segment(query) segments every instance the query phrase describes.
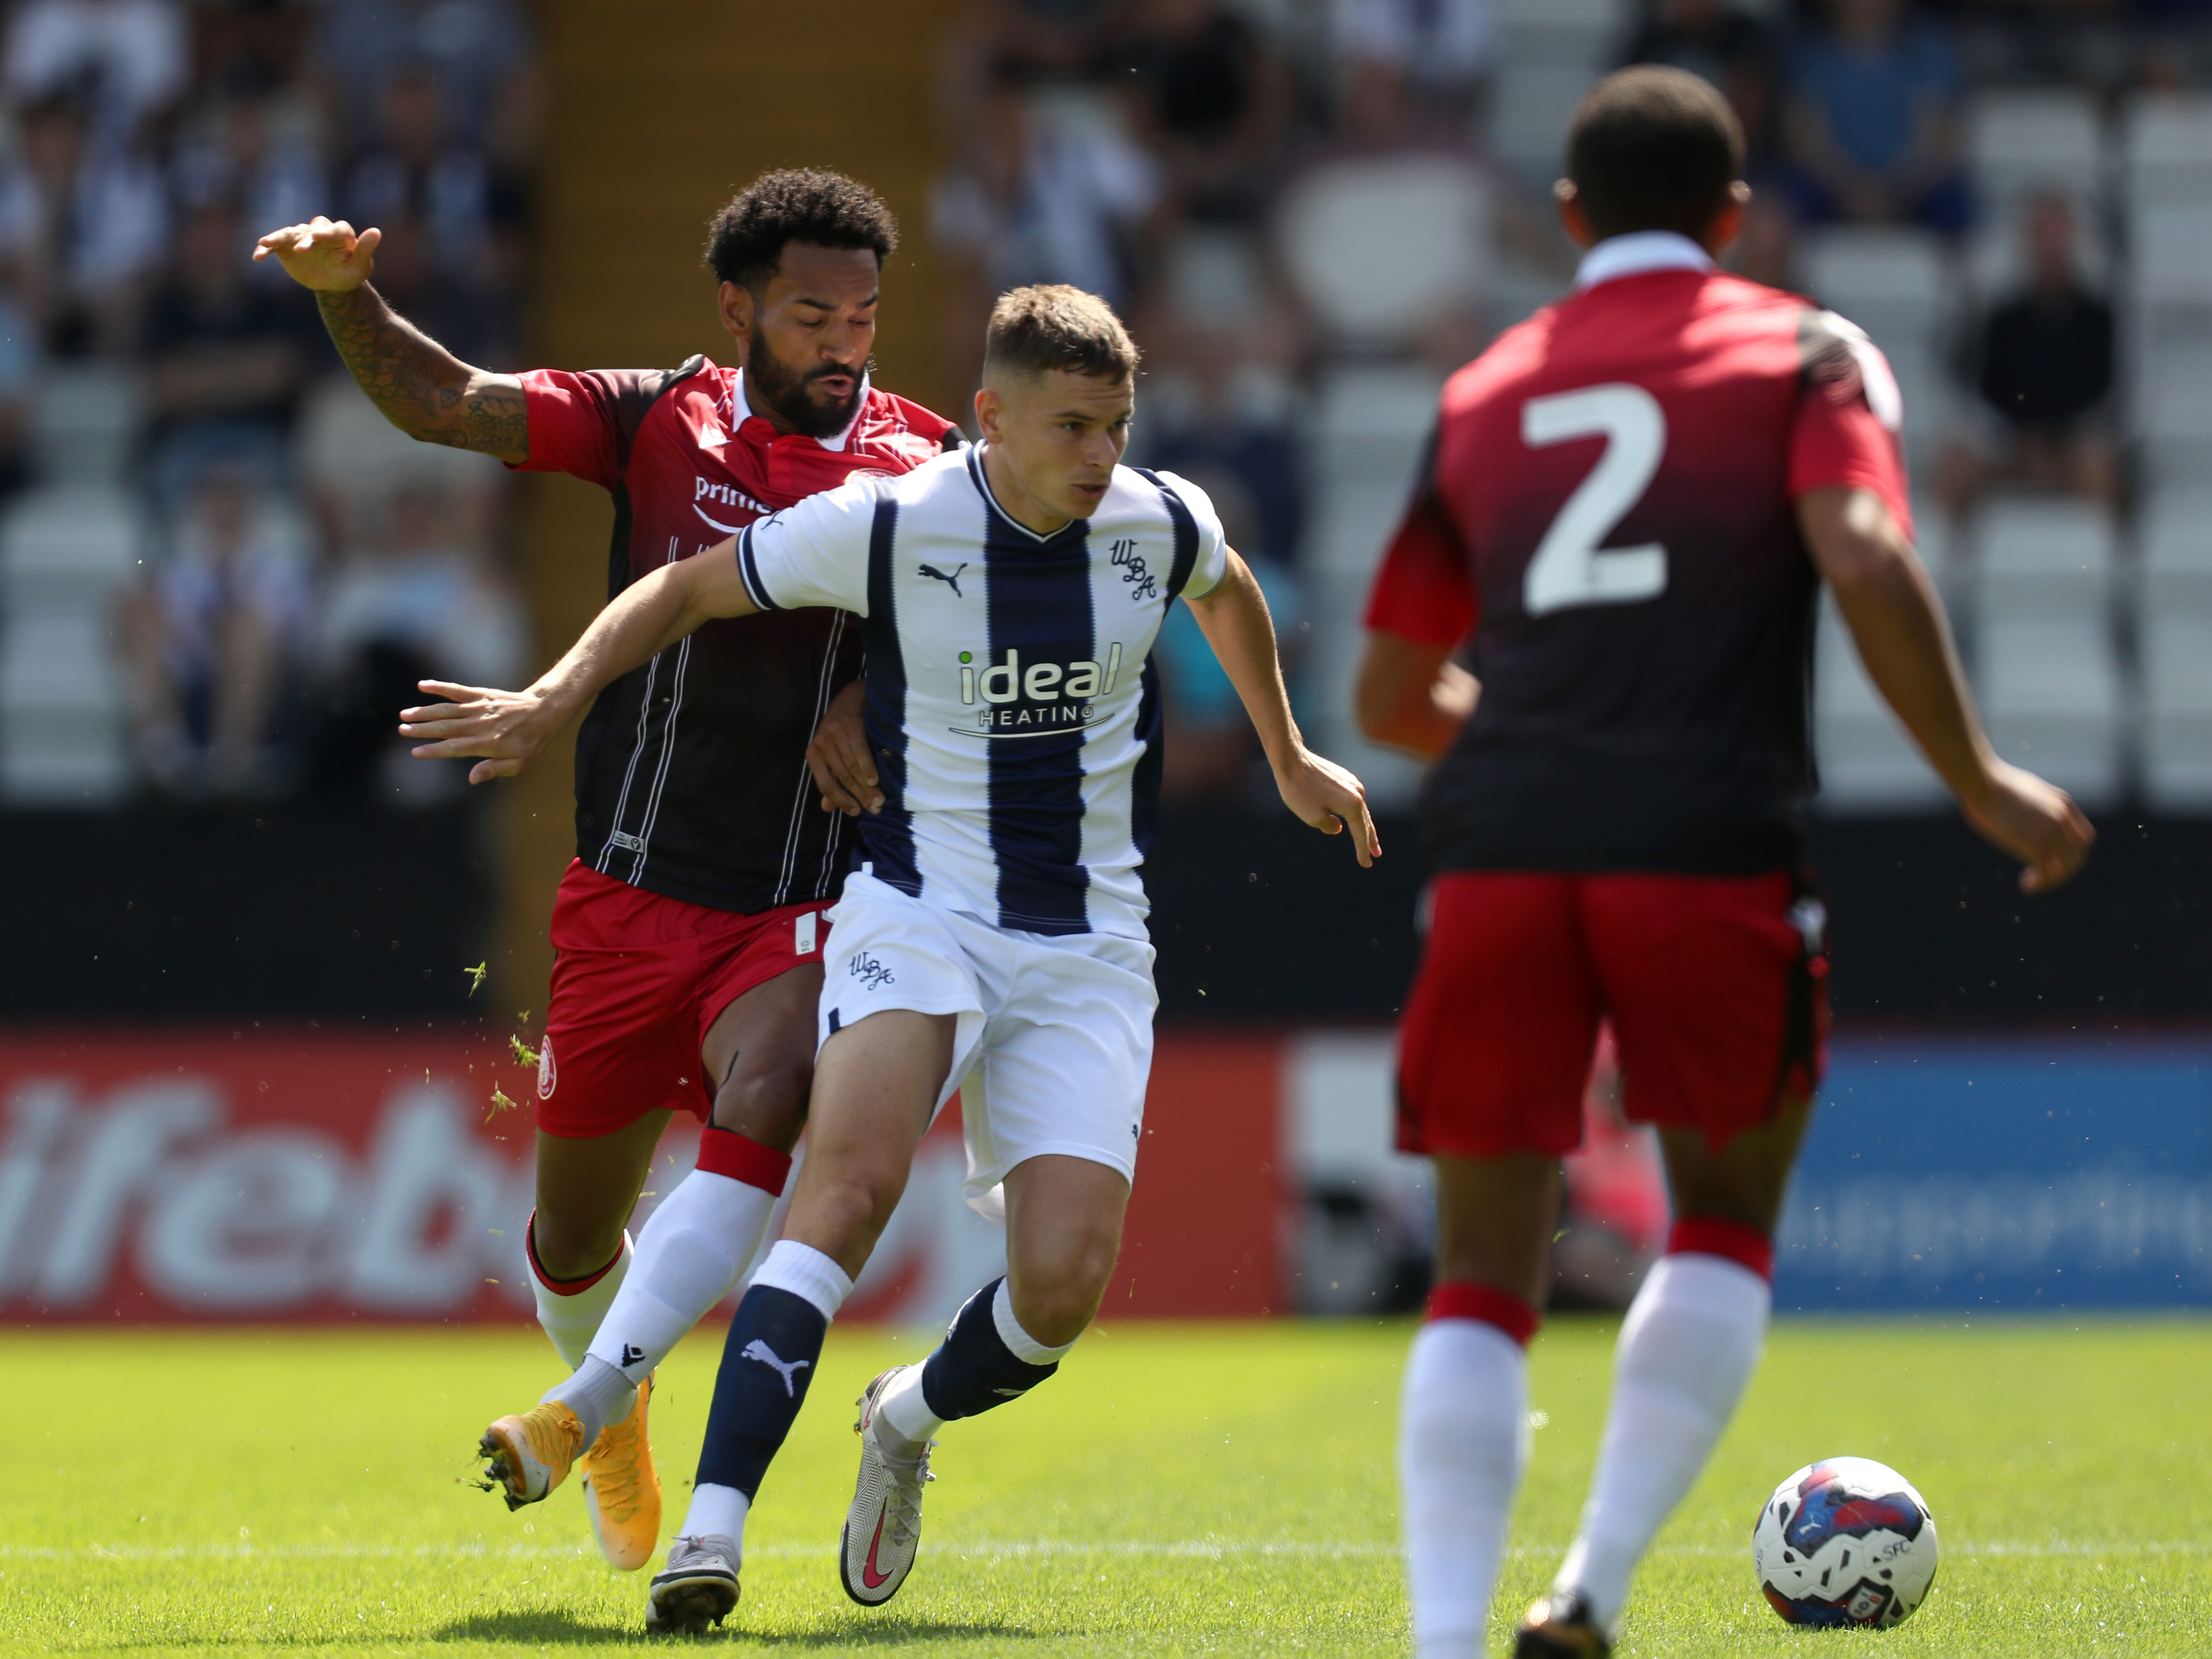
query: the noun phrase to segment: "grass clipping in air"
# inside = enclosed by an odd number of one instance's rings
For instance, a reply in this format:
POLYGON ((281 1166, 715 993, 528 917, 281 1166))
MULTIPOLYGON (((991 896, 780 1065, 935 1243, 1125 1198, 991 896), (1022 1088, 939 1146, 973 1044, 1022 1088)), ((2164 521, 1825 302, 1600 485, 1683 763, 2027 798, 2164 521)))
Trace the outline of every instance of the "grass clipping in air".
MULTIPOLYGON (((536 1400, 559 1369, 536 1331, 195 1334, 19 1330, 0 1337, 0 1397, 39 1404, 12 1501, 0 1508, 0 1652, 490 1655, 640 1642, 646 1574, 612 1573, 595 1555, 574 1482, 520 1514, 461 1484, 484 1423, 536 1400), (143 1414, 148 1378, 158 1378, 163 1432, 157 1468, 115 1425, 143 1414)), ((1399 1376, 1410 1324, 1109 1327, 1087 1335, 1055 1379, 1006 1409, 944 1431, 915 1577, 885 1609, 855 1608, 839 1590, 834 1551, 855 1468, 850 1401, 880 1367, 921 1356, 932 1338, 835 1329, 811 1398, 751 1516, 742 1601, 716 1649, 741 1655, 907 1647, 936 1659, 1021 1655, 1403 1655, 1407 1646, 1391 1460, 1399 1376)), ((1620 1655, 1964 1656, 2189 1653, 2212 1650, 2211 1330, 2184 1322, 2130 1326, 2071 1320, 1970 1328, 1784 1322, 1716 1461, 1640 1572, 1620 1655), (1747 1559, 1753 1514, 1778 1479, 1817 1457, 1847 1451, 1889 1461, 1917 1483, 1936 1513, 1944 1558, 1930 1600, 1895 1632, 1838 1636, 1788 1629, 1758 1599, 1747 1559)), ((1531 1407, 1543 1414, 1492 1615, 1491 1652, 1506 1651, 1517 1613, 1546 1586, 1574 1524, 1603 1416, 1613 1325, 1555 1318, 1533 1346, 1531 1407)), ((720 1344, 713 1332, 689 1339, 661 1369, 651 1427, 666 1493, 664 1535, 680 1525, 720 1344)))

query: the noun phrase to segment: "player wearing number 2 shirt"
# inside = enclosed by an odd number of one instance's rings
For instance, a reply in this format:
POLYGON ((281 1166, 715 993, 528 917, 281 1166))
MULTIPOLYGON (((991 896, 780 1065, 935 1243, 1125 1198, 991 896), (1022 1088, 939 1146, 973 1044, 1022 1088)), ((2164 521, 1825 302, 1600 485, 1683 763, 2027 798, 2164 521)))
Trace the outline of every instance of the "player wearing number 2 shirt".
POLYGON ((1912 555, 1895 381, 1860 330, 1801 298, 1723 274, 1713 261, 1741 219, 1741 139, 1726 105, 1705 83, 1674 70, 1633 70, 1603 82, 1577 112, 1560 200, 1566 226, 1589 249, 1571 295, 1503 336, 1444 386, 1431 453, 1372 592, 1360 712, 1370 735, 1437 758, 1421 804, 1434 880, 1431 928, 1400 1035, 1400 1147, 1435 1158, 1440 1203, 1437 1285, 1406 1378, 1402 1467, 1417 1646, 1425 1659, 1480 1653, 1526 1414, 1522 1350, 1540 1318, 1562 1156, 1579 1143, 1581 1099, 1601 1019, 1613 1025, 1630 1118, 1658 1126, 1677 1211, 1674 1233, 1624 1327, 1613 1410, 1583 1525, 1550 1596, 1531 1611, 1516 1651, 1524 1658, 1607 1653, 1637 1559, 1709 1455, 1758 1356, 1768 1310, 1772 1230, 1790 1161, 1820 1077, 1826 1016, 1823 909, 1801 866, 1804 814, 1815 782, 1806 709, 1816 598, 1826 575, 1875 680, 1986 835, 2027 860, 2038 883, 2063 878, 2086 848, 2087 827, 2060 793, 1996 761, 1974 722, 1933 596, 1912 555))

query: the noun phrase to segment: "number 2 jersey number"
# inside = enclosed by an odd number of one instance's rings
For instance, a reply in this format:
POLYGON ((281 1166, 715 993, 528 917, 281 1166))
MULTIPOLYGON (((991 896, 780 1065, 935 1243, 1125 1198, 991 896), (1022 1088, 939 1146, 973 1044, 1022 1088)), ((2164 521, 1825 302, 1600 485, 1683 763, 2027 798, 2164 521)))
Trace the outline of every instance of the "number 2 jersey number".
POLYGON ((1540 543, 1524 575, 1524 606, 1531 618, 1572 606, 1633 604, 1659 597, 1667 586, 1668 554, 1661 543, 1610 550, 1599 546, 1641 498, 1662 462, 1667 437, 1665 415, 1656 399, 1639 386, 1614 383, 1530 399, 1522 409, 1522 438, 1532 449, 1600 434, 1607 441, 1596 465, 1571 495, 1540 543))

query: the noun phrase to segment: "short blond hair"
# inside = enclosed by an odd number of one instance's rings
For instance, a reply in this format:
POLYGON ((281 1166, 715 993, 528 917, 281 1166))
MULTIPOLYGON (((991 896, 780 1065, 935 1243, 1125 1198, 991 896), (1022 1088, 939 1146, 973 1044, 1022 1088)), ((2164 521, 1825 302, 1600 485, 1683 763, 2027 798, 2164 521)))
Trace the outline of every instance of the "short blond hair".
POLYGON ((1141 355, 1118 316, 1103 299, 1067 284, 1025 286, 1006 293, 995 303, 988 325, 984 368, 987 377, 994 370, 1013 369, 1035 374, 1063 369, 1115 382, 1133 376, 1141 355))

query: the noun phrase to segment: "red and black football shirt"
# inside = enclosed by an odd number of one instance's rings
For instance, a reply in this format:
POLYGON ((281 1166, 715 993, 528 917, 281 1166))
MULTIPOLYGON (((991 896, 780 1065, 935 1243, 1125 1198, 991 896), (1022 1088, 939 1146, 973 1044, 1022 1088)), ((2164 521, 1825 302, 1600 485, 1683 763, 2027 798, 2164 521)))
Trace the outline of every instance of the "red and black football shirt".
MULTIPOLYGON (((851 842, 843 817, 819 811, 804 752, 832 695, 860 674, 862 651, 854 618, 840 611, 810 609, 714 621, 603 690, 580 727, 575 754, 577 857, 597 870, 658 894, 740 914, 833 896, 841 884, 851 842)), ((957 428, 915 404, 867 387, 852 428, 835 440, 782 434, 744 404, 740 374, 696 356, 671 371, 533 371, 523 375, 529 426, 529 471, 567 471, 610 489, 617 509, 607 584, 610 600, 651 568, 701 552, 757 519, 866 472, 900 475, 958 442, 957 428)))
POLYGON ((1808 686, 1818 579, 1793 511, 1802 493, 1838 484, 1875 489, 1910 531, 1895 384, 1884 361, 1854 326, 1800 298, 1715 271, 1686 239, 1650 232, 1601 245, 1584 266, 1584 287, 1502 336, 1445 385, 1434 442, 1407 519, 1387 552, 1366 615, 1368 627, 1438 647, 1466 646, 1482 690, 1475 714, 1428 780, 1422 806, 1425 836, 1436 868, 1753 873, 1796 862, 1814 775, 1808 732, 1808 686))

